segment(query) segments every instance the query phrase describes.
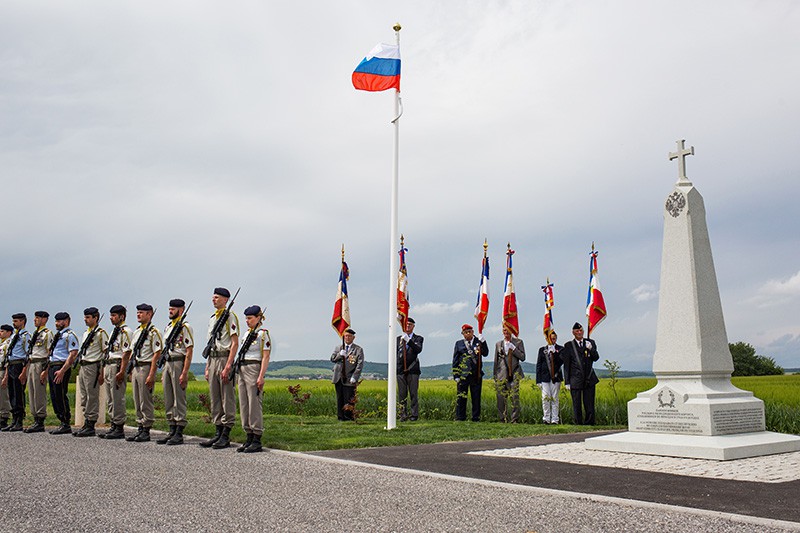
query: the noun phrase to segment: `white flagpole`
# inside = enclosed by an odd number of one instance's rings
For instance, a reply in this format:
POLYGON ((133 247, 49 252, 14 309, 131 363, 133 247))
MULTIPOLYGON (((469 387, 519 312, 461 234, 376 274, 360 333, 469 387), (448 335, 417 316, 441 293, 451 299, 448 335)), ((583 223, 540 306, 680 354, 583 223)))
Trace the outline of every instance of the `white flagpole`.
MULTIPOLYGON (((398 241, 398 200, 399 178, 399 133, 400 101, 399 90, 396 89, 394 107, 395 113, 393 122, 394 126, 394 139, 391 208, 390 263, 389 290, 390 294, 389 303, 389 318, 388 353, 388 382, 387 405, 387 431, 396 428, 396 390, 397 386, 396 369, 397 281, 399 262, 395 248, 398 241)), ((401 29, 400 23, 396 23, 393 27, 396 34, 396 43, 399 49, 400 38, 399 33, 401 29)))

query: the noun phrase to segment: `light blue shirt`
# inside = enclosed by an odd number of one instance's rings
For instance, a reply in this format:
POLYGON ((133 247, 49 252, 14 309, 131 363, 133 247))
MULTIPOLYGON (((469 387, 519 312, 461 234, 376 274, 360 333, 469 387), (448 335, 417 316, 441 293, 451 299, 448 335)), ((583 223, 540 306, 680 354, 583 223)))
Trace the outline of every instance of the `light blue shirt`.
MULTIPOLYGON (((28 356, 27 351, 30 338, 29 339, 29 334, 26 330, 18 331, 18 339, 11 352, 8 356, 8 361, 15 361, 26 360, 28 356)), ((9 341, 11 343, 14 337, 13 334, 9 341)))
POLYGON ((77 337, 71 329, 67 327, 55 334, 60 336, 58 342, 56 343, 50 359, 51 362, 65 362, 68 358, 71 351, 79 349, 79 342, 77 337))

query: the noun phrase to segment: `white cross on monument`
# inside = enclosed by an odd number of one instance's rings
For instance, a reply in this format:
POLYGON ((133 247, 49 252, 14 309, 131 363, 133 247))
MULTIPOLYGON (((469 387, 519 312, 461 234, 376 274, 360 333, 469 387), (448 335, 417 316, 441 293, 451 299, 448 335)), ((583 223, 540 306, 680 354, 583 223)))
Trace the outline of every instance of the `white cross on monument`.
POLYGON ((686 175, 685 168, 685 158, 689 155, 694 155, 694 148, 693 146, 687 149, 684 146, 685 140, 681 139, 681 140, 676 141, 678 151, 668 153, 670 161, 677 158, 679 159, 679 170, 678 183, 682 184, 691 185, 686 175))

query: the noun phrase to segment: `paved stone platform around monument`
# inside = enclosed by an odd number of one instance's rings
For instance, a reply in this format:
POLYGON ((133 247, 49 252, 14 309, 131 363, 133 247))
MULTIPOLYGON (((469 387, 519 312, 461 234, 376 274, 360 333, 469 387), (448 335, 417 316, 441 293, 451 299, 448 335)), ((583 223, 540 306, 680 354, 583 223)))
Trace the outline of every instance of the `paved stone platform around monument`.
POLYGON ((667 457, 621 453, 587 449, 583 442, 555 444, 467 452, 471 454, 498 457, 546 460, 575 464, 671 474, 696 477, 762 483, 782 483, 800 480, 800 452, 771 455, 724 462, 709 460, 667 457))
MULTIPOLYGON (((525 531, 543 533, 562 531, 728 532, 757 530, 765 533, 800 530, 800 524, 673 507, 600 496, 592 496, 482 479, 481 469, 462 477, 359 463, 327 456, 275 451, 244 455, 229 449, 215 451, 192 445, 172 446, 42 434, 2 433, 0 437, 0 483, 5 489, 0 508, 0 523, 6 531, 261 531, 525 531)), ((377 450, 385 456, 418 457, 420 464, 432 462, 436 454, 420 453, 418 445, 377 450)), ((531 463, 535 461, 470 456, 456 452, 476 466, 491 461, 531 463)), ((440 453, 446 464, 454 459, 448 444, 426 447, 440 453)), ((487 449, 489 441, 470 444, 474 449, 487 449)), ((348 450, 352 453, 374 453, 376 450, 348 450)))
POLYGON ((612 432, 591 432, 565 435, 548 435, 496 440, 319 452, 320 455, 376 464, 576 493, 625 499, 795 522, 800 530, 800 507, 796 503, 800 495, 800 459, 796 453, 730 461, 726 462, 658 457, 585 450, 583 439, 612 432))

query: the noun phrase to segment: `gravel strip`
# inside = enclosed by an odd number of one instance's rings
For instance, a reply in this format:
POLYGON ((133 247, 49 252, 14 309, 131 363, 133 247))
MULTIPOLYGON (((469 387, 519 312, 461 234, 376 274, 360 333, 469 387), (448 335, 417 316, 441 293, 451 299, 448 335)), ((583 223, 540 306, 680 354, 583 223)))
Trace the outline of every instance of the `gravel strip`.
POLYGON ((0 455, 3 459, 0 480, 5 492, 0 508, 0 521, 5 531, 48 530, 119 531, 206 531, 210 530, 273 531, 513 531, 526 532, 589 531, 718 532, 755 530, 766 532, 800 530, 800 524, 782 524, 710 513, 685 513, 678 510, 555 493, 370 466, 288 452, 240 454, 231 449, 214 451, 191 445, 167 447, 149 443, 134 443, 42 434, 1 433, 0 455))

